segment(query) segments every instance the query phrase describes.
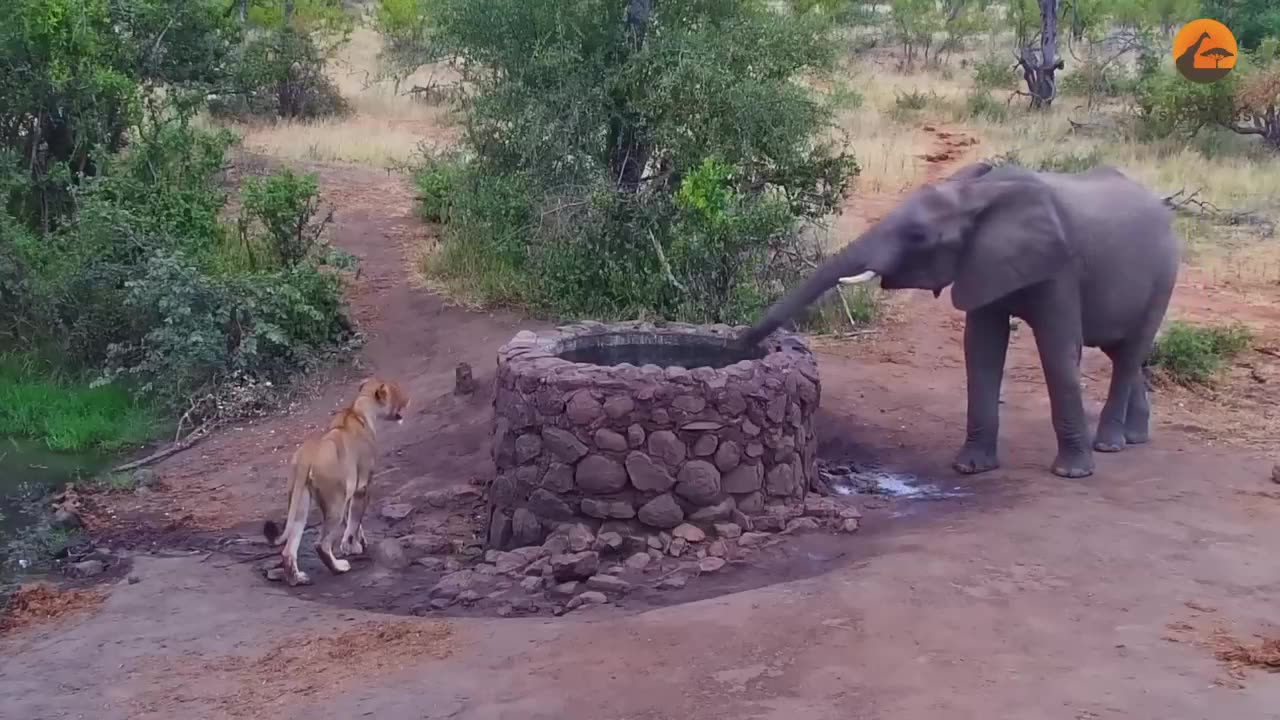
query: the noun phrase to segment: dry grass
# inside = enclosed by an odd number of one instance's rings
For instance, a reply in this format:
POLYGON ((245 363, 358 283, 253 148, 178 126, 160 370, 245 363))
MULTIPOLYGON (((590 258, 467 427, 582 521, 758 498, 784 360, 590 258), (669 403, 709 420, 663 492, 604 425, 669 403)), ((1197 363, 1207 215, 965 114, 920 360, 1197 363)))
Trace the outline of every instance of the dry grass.
POLYGON ((444 105, 424 103, 405 93, 416 85, 446 84, 457 80, 457 74, 444 65, 424 67, 401 84, 399 93, 390 79, 378 80, 380 37, 374 30, 362 26, 355 30, 350 41, 329 68, 329 73, 355 111, 350 117, 308 122, 287 122, 244 124, 232 123, 226 125, 242 135, 247 149, 284 160, 336 162, 378 167, 392 167, 413 157, 422 144, 434 147, 454 142, 455 132, 450 114, 444 105))
POLYGON ((0 636, 22 629, 52 622, 97 608, 105 598, 105 594, 93 590, 71 589, 59 589, 43 583, 22 586, 12 594, 0 618, 0 636))
POLYGON ((144 717, 172 717, 175 711, 192 702, 212 706, 232 717, 272 717, 285 705, 301 698, 319 699, 341 694, 354 682, 368 682, 427 660, 441 660, 453 654, 454 633, 449 624, 432 621, 407 620, 390 622, 366 621, 336 633, 320 637, 299 633, 286 637, 259 656, 230 656, 203 661, 175 663, 172 658, 157 658, 159 673, 152 686, 160 689, 142 697, 140 710, 144 717), (170 687, 199 687, 197 691, 180 698, 173 697, 170 687))

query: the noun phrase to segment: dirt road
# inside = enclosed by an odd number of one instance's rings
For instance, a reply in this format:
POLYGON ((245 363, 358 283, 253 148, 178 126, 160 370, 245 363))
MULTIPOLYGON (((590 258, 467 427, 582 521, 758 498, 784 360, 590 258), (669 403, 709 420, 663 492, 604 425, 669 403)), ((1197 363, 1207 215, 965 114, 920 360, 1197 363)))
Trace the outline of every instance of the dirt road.
MULTIPOLYGON (((862 532, 838 538, 846 555, 816 563, 824 572, 781 583, 763 575, 752 589, 654 609, 602 606, 560 617, 408 617, 360 610, 362 593, 385 595, 386 576, 366 564, 339 581, 322 574, 305 593, 265 581, 253 565, 217 552, 175 557, 142 553, 97 610, 0 638, 0 717, 27 720, 152 718, 461 719, 748 718, 787 720, 1280 719, 1280 676, 1220 662, 1214 653, 1234 638, 1247 645, 1280 633, 1279 493, 1257 433, 1233 432, 1241 406, 1162 391, 1153 400, 1158 424, 1152 444, 1098 459, 1098 473, 1082 481, 1057 478, 1046 471, 1054 449, 1046 398, 1028 331, 1016 332, 1002 403, 1002 470, 960 479, 947 468, 965 423, 959 315, 944 297, 903 293, 895 298, 895 321, 873 336, 820 344, 823 456, 869 455, 967 493, 944 502, 894 502, 867 516, 862 532)), ((335 242, 362 258, 364 283, 351 301, 369 337, 361 368, 288 414, 223 434, 157 468, 170 490, 120 503, 115 509, 122 525, 167 517, 177 526, 252 539, 265 516, 283 513, 283 467, 295 442, 348 395, 351 379, 371 369, 401 378, 415 399, 417 413, 382 438, 390 471, 379 477, 378 501, 417 501, 427 492, 464 483, 487 467, 488 394, 462 399, 451 394, 455 363, 471 362, 482 385, 491 377, 495 349, 529 321, 450 308, 414 282, 412 265, 425 231, 413 217, 409 190, 383 172, 320 167, 338 211, 335 242)), ((1196 284, 1193 272, 1176 301, 1191 312, 1209 306, 1280 328, 1274 296, 1244 307, 1196 284)), ((1095 417, 1105 390, 1106 365, 1092 352, 1086 356, 1087 391, 1095 417)), ((1275 362, 1253 368, 1269 375, 1271 400, 1280 381, 1275 362)), ((807 546, 797 542, 791 564, 805 564, 807 546)))

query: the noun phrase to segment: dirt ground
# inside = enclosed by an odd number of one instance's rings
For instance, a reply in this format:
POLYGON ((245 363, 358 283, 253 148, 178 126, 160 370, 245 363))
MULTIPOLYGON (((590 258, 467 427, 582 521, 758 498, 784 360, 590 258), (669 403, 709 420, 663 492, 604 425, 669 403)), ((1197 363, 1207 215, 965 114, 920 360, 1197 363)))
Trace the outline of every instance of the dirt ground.
MULTIPOLYGON (((1214 652, 1228 636, 1248 645, 1279 634, 1280 572, 1272 554, 1280 542, 1280 487, 1270 482, 1280 397, 1280 358, 1258 351, 1231 370, 1234 389, 1209 395, 1162 389, 1152 398, 1157 425, 1152 444, 1098 457, 1095 476, 1071 481, 1047 473, 1054 447, 1045 392, 1029 331, 1016 331, 1006 374, 1000 470, 964 479, 948 469, 964 425, 962 315, 925 292, 894 295, 891 320, 870 335, 816 340, 822 376, 821 453, 826 459, 871 458, 964 492, 954 500, 873 502, 858 534, 791 539, 767 562, 692 584, 661 602, 598 606, 559 617, 411 616, 405 604, 426 581, 398 579, 363 562, 342 579, 314 572, 315 586, 297 590, 265 581, 253 562, 263 518, 284 515, 284 465, 299 438, 348 398, 356 379, 373 370, 400 379, 415 401, 411 417, 381 436, 385 471, 376 478, 374 508, 398 500, 420 506, 430 492, 462 486, 487 472, 492 369, 496 348, 532 321, 449 306, 420 285, 413 267, 429 231, 413 217, 411 192, 395 175, 347 167, 316 166, 336 208, 335 243, 360 257, 363 269, 352 307, 369 339, 357 366, 339 373, 290 412, 222 433, 156 467, 168 490, 121 498, 110 508, 122 538, 150 537, 99 608, 0 637, 0 717, 26 720, 196 717, 541 719, 757 718, 762 720, 1239 719, 1280 718, 1280 676, 1219 659, 1214 652), (455 365, 463 360, 473 366, 482 389, 470 398, 452 395, 455 365)), ((1273 348, 1280 323, 1280 293, 1224 289, 1189 270, 1175 298, 1177 315, 1240 317, 1264 334, 1258 346, 1273 348)), ((937 179, 980 150, 955 128, 937 131, 927 177, 937 179)), ((1110 368, 1091 350, 1084 360, 1089 409, 1096 418, 1110 368)), ((854 198, 846 230, 891 207, 893 198, 854 198)), ((385 519, 372 517, 372 538, 393 530, 385 519)))

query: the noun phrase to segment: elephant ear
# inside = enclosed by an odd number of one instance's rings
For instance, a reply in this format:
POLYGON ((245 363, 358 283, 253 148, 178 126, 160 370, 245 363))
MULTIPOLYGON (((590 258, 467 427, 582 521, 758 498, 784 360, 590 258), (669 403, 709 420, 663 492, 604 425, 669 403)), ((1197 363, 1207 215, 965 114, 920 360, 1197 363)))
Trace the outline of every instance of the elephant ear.
POLYGON ((1049 187, 1033 178, 1009 178, 1011 179, 962 181, 949 189, 959 207, 959 216, 965 219, 965 241, 951 292, 952 303, 957 309, 967 312, 988 304, 1019 289, 1047 279, 1064 268, 1074 258, 1049 187))
POLYGON ((992 170, 994 166, 986 162, 977 162, 964 166, 959 170, 943 179, 944 182, 970 180, 984 176, 992 170))

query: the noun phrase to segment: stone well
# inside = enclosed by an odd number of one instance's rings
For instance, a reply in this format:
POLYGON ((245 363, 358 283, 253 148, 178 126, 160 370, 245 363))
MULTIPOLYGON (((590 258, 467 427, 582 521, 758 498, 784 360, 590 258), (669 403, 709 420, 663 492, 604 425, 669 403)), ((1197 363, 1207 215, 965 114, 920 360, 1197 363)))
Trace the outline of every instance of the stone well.
POLYGON ((493 428, 494 480, 490 488, 488 548, 503 549, 539 544, 555 527, 568 523, 623 525, 634 533, 658 533, 686 522, 698 524, 733 521, 750 526, 752 517, 798 515, 817 472, 814 415, 821 395, 816 361, 803 338, 780 330, 747 352, 728 343, 740 329, 722 325, 583 323, 540 333, 523 331, 499 349, 493 428))

